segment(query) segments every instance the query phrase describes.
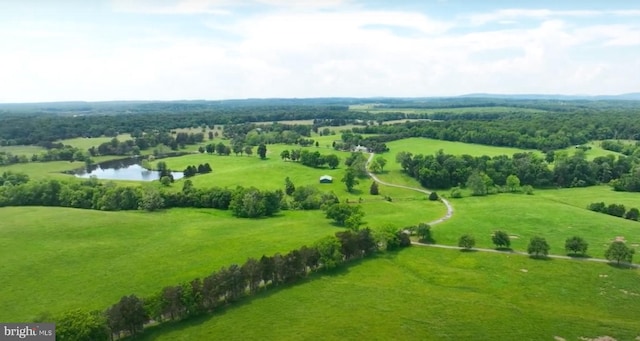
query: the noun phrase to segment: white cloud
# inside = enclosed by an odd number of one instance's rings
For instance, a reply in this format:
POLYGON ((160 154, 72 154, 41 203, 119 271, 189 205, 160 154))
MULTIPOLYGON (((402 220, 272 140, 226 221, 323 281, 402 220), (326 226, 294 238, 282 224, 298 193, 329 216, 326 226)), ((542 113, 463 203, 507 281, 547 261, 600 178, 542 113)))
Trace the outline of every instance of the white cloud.
MULTIPOLYGON (((0 59, 0 101, 99 100, 134 99, 201 99, 264 97, 378 96, 416 96, 455 95, 470 92, 600 94, 631 92, 640 90, 640 62, 636 58, 640 44, 640 25, 630 22, 576 22, 571 18, 601 16, 594 11, 505 10, 476 15, 475 23, 515 21, 524 17, 537 18, 536 22, 526 27, 515 25, 499 25, 471 31, 467 24, 456 19, 442 20, 420 12, 368 10, 338 0, 326 2, 322 10, 304 5, 285 9, 286 0, 267 0, 271 10, 239 16, 230 1, 195 1, 148 3, 138 1, 131 11, 149 13, 159 10, 177 14, 211 13, 193 20, 203 20, 200 31, 195 36, 189 31, 175 31, 161 23, 173 16, 163 16, 156 22, 160 25, 122 29, 132 34, 116 36, 106 42, 101 35, 106 29, 97 24, 81 23, 67 27, 54 22, 31 26, 14 26, 14 31, 3 30, 0 23, 0 59), (72 33, 74 27, 83 27, 82 32, 72 33), (220 21, 220 13, 229 13, 220 21), (55 44, 45 45, 49 39, 55 44)), ((611 15, 632 15, 633 11, 620 11, 611 15)))
POLYGON ((163 1, 141 0, 136 1, 122 0, 112 0, 111 7, 118 12, 138 13, 157 14, 207 14, 226 15, 230 13, 225 7, 232 5, 234 1, 226 0, 193 0, 163 1))

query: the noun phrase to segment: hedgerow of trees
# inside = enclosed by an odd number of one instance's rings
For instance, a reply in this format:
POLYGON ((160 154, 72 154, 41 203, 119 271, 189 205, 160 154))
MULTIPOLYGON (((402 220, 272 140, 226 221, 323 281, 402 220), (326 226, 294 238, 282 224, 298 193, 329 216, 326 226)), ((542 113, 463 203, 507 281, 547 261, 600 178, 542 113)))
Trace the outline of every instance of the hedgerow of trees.
POLYGON ((185 180, 181 191, 161 190, 155 187, 144 187, 118 186, 112 182, 103 183, 94 178, 80 181, 60 181, 55 179, 32 181, 23 173, 5 172, 0 176, 0 206, 57 206, 109 211, 128 210, 144 210, 153 211, 164 208, 183 207, 208 208, 231 210, 235 216, 245 218, 255 218, 277 214, 282 209, 298 209, 307 210, 318 209, 338 202, 337 196, 331 192, 322 192, 311 186, 300 186, 294 189, 288 200, 282 190, 269 191, 239 186, 233 189, 215 187, 206 189, 202 188, 195 188, 189 179, 185 180))
POLYGON ((596 202, 590 204, 587 208, 589 210, 614 216, 623 218, 635 221, 639 221, 638 220, 640 216, 640 211, 636 208, 630 208, 628 211, 623 204, 616 204, 614 203, 607 205, 603 202, 596 202))
POLYGON ((386 228, 376 233, 367 228, 356 231, 346 230, 324 238, 318 241, 311 247, 303 246, 286 254, 277 253, 271 256, 264 255, 260 258, 248 258, 244 264, 232 264, 215 271, 203 278, 198 278, 171 286, 167 286, 147 297, 139 297, 134 294, 122 297, 119 301, 102 311, 85 311, 81 309, 75 309, 62 314, 55 319, 57 326, 57 337, 62 340, 83 340, 102 341, 129 336, 135 336, 143 332, 146 325, 152 320, 159 324, 191 318, 208 314, 214 314, 248 296, 285 284, 292 284, 301 280, 310 274, 321 271, 327 271, 356 259, 372 256, 381 248, 389 250, 410 246, 410 242, 406 234, 392 228, 386 228))
POLYGON ((633 171, 634 161, 628 157, 622 156, 617 157, 613 156, 597 157, 589 162, 583 153, 578 152, 571 157, 555 155, 552 168, 547 160, 532 153, 517 153, 510 157, 505 155, 490 157, 486 156, 476 157, 465 155, 458 156, 445 153, 441 150, 433 155, 414 154, 404 151, 396 154, 396 162, 400 164, 405 173, 417 179, 425 188, 444 189, 455 187, 469 187, 474 195, 484 195, 501 191, 513 192, 520 191, 529 192, 528 186, 543 187, 582 187, 611 182, 616 190, 635 190, 636 180, 640 191, 640 169, 633 171))

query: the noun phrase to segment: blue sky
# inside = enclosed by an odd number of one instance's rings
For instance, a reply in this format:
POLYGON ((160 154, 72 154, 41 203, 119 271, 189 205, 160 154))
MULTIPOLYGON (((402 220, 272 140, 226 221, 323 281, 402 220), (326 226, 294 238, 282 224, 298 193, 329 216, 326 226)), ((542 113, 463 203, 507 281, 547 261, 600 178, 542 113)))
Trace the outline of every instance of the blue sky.
POLYGON ((440 0, 407 1, 297 0, 105 0, 99 1, 61 0, 0 0, 0 102, 211 99, 289 97, 451 96, 469 93, 616 94, 640 91, 640 3, 635 1, 482 1, 440 0))

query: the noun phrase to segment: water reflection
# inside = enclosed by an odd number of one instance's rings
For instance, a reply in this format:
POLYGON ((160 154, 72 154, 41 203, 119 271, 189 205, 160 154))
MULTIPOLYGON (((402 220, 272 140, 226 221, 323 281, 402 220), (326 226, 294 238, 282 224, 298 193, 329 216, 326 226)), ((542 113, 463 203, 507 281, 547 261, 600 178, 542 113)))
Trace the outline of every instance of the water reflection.
MULTIPOLYGON (((159 180, 159 172, 157 171, 149 170, 141 166, 142 160, 141 158, 127 158, 129 159, 116 160, 104 162, 90 166, 88 168, 75 171, 74 176, 82 178, 87 178, 94 176, 99 179, 120 180, 149 181, 159 180)), ((181 179, 184 176, 182 172, 171 172, 175 180, 181 179)))

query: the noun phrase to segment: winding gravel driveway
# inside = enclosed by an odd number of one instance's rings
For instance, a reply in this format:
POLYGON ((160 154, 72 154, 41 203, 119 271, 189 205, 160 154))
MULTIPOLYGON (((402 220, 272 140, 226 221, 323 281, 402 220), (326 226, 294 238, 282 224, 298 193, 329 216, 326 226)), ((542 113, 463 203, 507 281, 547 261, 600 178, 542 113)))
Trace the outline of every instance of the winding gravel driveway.
MULTIPOLYGON (((375 154, 371 152, 367 162, 366 167, 368 175, 375 181, 380 184, 391 187, 401 188, 415 191, 423 193, 428 195, 432 192, 424 189, 395 184, 388 183, 380 180, 376 175, 369 171, 368 167, 373 158, 375 154)), ((433 225, 444 222, 452 217, 454 212, 453 206, 451 205, 449 201, 441 197, 440 200, 446 207, 447 211, 446 215, 440 218, 430 222, 428 222, 429 225, 433 225)))
MULTIPOLYGON (((420 192, 428 195, 432 192, 425 189, 389 183, 382 181, 374 174, 370 172, 368 167, 374 156, 374 153, 370 153, 366 166, 368 175, 375 181, 380 184, 391 187, 401 188, 420 192)), ((558 255, 547 255, 548 258, 581 261, 587 261, 603 263, 610 263, 610 261, 606 259, 586 257, 574 257, 558 255)), ((453 206, 444 198, 439 198, 442 203, 446 206, 447 212, 445 216, 427 223, 433 225, 444 222, 452 217, 454 212, 453 206)), ((519 251, 508 250, 506 251, 493 249, 479 248, 471 248, 470 251, 488 252, 497 253, 517 255, 530 256, 528 253, 519 251)), ((463 248, 457 246, 453 246, 438 244, 428 244, 412 241, 412 244, 425 247, 462 250, 463 248)), ((640 264, 627 264, 631 267, 636 268, 640 268, 640 264)))

